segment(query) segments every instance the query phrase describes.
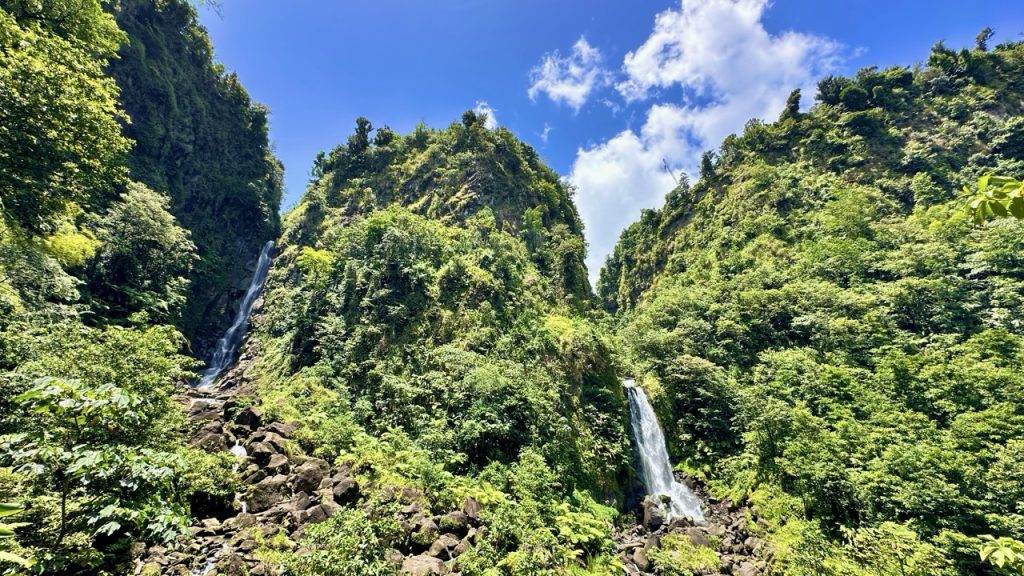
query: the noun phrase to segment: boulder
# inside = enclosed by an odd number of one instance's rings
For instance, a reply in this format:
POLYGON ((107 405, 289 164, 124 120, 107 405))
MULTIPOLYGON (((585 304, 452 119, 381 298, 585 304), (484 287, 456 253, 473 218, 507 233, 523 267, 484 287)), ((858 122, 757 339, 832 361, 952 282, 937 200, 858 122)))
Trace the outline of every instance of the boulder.
POLYGON ((304 463, 295 469, 292 482, 293 490, 297 492, 313 492, 318 489, 323 478, 323 472, 318 461, 311 460, 304 463))
POLYGON ((235 417, 234 422, 239 425, 246 427, 252 430, 258 429, 262 423, 262 411, 254 407, 247 407, 239 412, 235 417))
POLYGON ((482 505, 478 501, 471 497, 466 497, 463 503, 462 510, 473 524, 478 524, 480 517, 480 513, 482 509, 482 505))
POLYGON ((686 528, 686 533, 691 543, 692 544, 697 547, 705 547, 709 545, 709 542, 704 532, 699 528, 695 527, 686 528))
POLYGON ((756 552, 760 550, 761 544, 761 540, 758 538, 752 536, 745 539, 743 545, 746 550, 750 552, 756 552))
POLYGON ((460 537, 466 536, 469 528, 469 517, 463 511, 453 511, 441 517, 439 523, 440 530, 453 533, 460 537))
POLYGON ((403 561, 400 572, 401 575, 416 576, 420 576, 443 575, 448 573, 448 569, 444 562, 437 558, 426 555, 420 555, 407 558, 403 561))
POLYGON ((430 547, 427 553, 428 555, 445 560, 449 560, 455 557, 453 552, 459 545, 461 541, 458 537, 453 534, 447 533, 441 535, 430 547))
POLYGON ((757 576, 758 572, 757 568, 753 563, 749 562, 743 562, 733 569, 733 576, 757 576))
POLYGON ((227 442, 225 436, 219 433, 209 432, 203 432, 192 439, 191 444, 196 447, 208 452, 218 452, 227 450, 227 442))
POLYGON ((264 467, 268 471, 275 474, 287 474, 289 471, 289 465, 287 456, 280 454, 272 454, 264 467))
POLYGON ((267 427, 267 431, 277 434, 285 438, 290 438, 299 427, 299 422, 294 422, 284 423, 278 422, 274 422, 267 427))
POLYGON ((412 532, 410 536, 411 541, 421 549, 425 549, 431 545, 438 537, 439 531, 435 522, 430 518, 420 514, 415 517, 410 525, 412 532))
POLYGON ((660 503, 649 496, 643 500, 643 527, 650 532, 655 532, 662 528, 666 520, 664 511, 660 503))
POLYGON ((257 465, 261 467, 267 466, 274 455, 278 454, 278 450, 268 443, 259 441, 251 443, 248 449, 248 454, 257 465))
POLYGON ((276 476, 264 478, 252 488, 248 503, 249 510, 255 513, 266 511, 286 498, 288 493, 287 481, 287 477, 283 475, 276 475, 276 476))
POLYGON ((649 572, 651 568, 651 564, 646 550, 642 547, 633 550, 633 561, 637 568, 642 572, 649 572))

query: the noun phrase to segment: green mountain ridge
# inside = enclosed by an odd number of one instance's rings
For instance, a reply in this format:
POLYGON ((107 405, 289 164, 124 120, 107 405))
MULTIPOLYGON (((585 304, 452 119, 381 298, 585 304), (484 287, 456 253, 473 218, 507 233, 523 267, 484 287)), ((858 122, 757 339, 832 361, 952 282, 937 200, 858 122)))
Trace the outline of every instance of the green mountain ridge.
POLYGON ((825 78, 806 112, 796 91, 777 122, 753 121, 703 158, 698 182, 681 184, 622 234, 592 293, 585 266, 586 242, 571 190, 530 146, 471 110, 443 130, 420 126, 404 136, 360 118, 344 143, 314 159, 310 187, 295 208, 279 218, 281 167, 268 148, 267 113, 214 58, 194 8, 182 1, 0 0, 0 519, 0 574, 220 574, 239 576, 360 574, 569 575, 934 575, 1019 573, 1024 545, 1024 292, 1022 222, 1004 218, 977 226, 956 191, 987 174, 1024 173, 1024 42, 957 51, 936 44, 926 65, 825 78), (623 378, 634 375, 658 414, 678 477, 705 500, 708 524, 666 518, 658 498, 642 498, 623 378), (210 390, 190 387, 201 353, 226 325, 259 245, 274 238, 274 258, 239 362, 210 390))
POLYGON ((672 190, 662 208, 648 211, 625 231, 601 274, 598 290, 605 308, 617 312, 626 355, 657 403, 674 455, 732 494, 750 491, 777 512, 770 530, 790 549, 775 562, 784 573, 856 573, 858 561, 885 574, 899 562, 885 554, 850 551, 862 537, 877 546, 905 546, 919 573, 979 573, 987 569, 977 555, 980 534, 1021 537, 1020 492, 1006 487, 1018 482, 1022 391, 1020 224, 1004 220, 977 228, 955 192, 987 173, 1019 174, 1024 161, 1021 85, 1024 46, 1012 42, 995 48, 955 51, 936 44, 925 68, 864 69, 853 78, 825 78, 809 112, 799 112, 797 92, 777 123, 749 122, 742 135, 728 137, 719 150, 705 156, 699 182, 672 190))

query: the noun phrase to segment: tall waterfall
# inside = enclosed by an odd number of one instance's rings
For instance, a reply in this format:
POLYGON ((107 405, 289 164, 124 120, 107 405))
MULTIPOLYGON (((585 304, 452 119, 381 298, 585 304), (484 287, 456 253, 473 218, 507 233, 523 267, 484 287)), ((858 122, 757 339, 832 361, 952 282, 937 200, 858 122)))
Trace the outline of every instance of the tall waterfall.
POLYGON ((700 500, 689 488, 675 481, 662 430, 657 420, 655 413, 642 388, 638 387, 632 379, 626 379, 624 383, 628 396, 632 431, 638 450, 640 462, 640 472, 647 494, 654 496, 669 496, 667 517, 687 517, 696 523, 701 524, 705 522, 700 500))
POLYGON ((234 363, 243 339, 246 334, 253 305, 260 293, 270 265, 270 253, 274 245, 274 241, 268 241, 264 245, 260 253, 256 269, 246 294, 240 305, 232 324, 219 340, 216 348, 205 369, 201 371, 202 377, 198 385, 199 388, 205 388, 213 384, 222 373, 234 363))

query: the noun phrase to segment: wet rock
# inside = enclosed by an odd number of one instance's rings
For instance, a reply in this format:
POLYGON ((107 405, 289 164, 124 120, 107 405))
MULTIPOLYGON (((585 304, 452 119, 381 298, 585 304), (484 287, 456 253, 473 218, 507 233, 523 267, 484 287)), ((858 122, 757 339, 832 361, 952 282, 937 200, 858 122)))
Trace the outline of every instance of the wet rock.
POLYGON ((643 500, 643 525, 645 529, 652 533, 658 531, 665 523, 665 515, 660 503, 648 496, 643 500))
POLYGON ((672 519, 668 524, 668 530, 671 532, 685 531, 685 530, 693 525, 692 521, 688 518, 684 517, 677 517, 672 519))
POLYGON ((401 567, 400 574, 411 576, 420 576, 443 575, 448 573, 447 566, 440 559, 425 555, 419 555, 404 559, 401 567))

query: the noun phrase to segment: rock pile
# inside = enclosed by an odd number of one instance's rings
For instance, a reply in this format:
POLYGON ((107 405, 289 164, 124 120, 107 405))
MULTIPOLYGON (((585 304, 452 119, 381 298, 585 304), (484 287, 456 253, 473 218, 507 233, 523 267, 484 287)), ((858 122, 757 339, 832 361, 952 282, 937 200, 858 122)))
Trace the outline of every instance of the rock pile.
POLYGON ((774 550, 754 534, 761 533, 766 524, 759 516, 756 507, 743 507, 728 501, 719 501, 706 494, 696 486, 702 498, 709 506, 707 524, 695 525, 686 518, 666 519, 662 506, 650 497, 644 498, 637 524, 633 529, 616 535, 619 554, 628 574, 636 576, 655 573, 654 551, 662 550, 665 537, 671 534, 687 539, 693 547, 711 549, 718 560, 717 566, 706 566, 700 569, 700 573, 714 575, 755 576, 768 573, 774 550))
MULTIPOLYGON (((196 427, 191 444, 211 452, 230 450, 235 456, 243 489, 229 500, 193 503, 193 513, 206 517, 190 528, 191 537, 183 537, 172 545, 153 545, 142 551, 137 560, 134 573, 141 576, 171 575, 182 576, 275 576, 280 568, 261 561, 254 553, 262 543, 272 541, 286 548, 301 552, 301 539, 307 527, 330 518, 340 507, 362 505, 363 491, 349 463, 332 466, 324 460, 304 455, 292 438, 298 427, 296 423, 267 422, 259 408, 238 406, 236 394, 240 368, 236 368, 223 379, 228 384, 215 391, 187 389, 182 398, 196 427)), ((416 576, 449 574, 455 559, 471 547, 486 530, 480 523, 481 504, 468 497, 461 508, 441 515, 429 515, 424 508, 425 495, 409 488, 401 491, 384 491, 383 497, 399 504, 399 519, 405 534, 402 544, 387 555, 401 574, 416 576)))

